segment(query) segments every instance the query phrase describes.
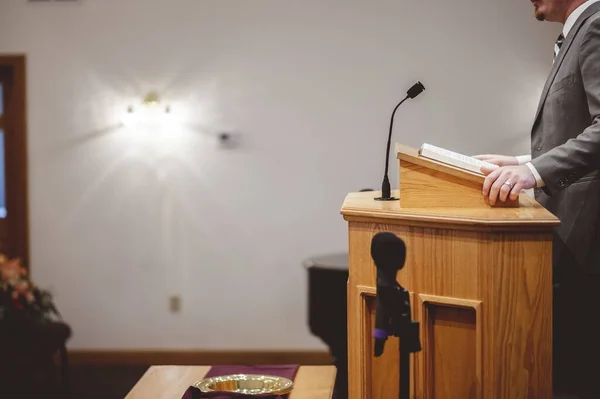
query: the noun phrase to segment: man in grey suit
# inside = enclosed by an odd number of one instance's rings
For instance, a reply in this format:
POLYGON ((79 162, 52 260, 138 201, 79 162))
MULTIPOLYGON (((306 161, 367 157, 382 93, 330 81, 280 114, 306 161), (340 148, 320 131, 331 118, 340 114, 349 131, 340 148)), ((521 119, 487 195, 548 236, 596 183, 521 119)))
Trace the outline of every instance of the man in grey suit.
POLYGON ((554 302, 554 374, 555 388, 575 393, 581 398, 600 398, 600 140, 600 0, 532 0, 537 20, 563 23, 563 30, 556 43, 554 63, 542 92, 531 133, 531 156, 514 157, 497 155, 481 155, 476 157, 498 165, 499 169, 482 169, 487 176, 483 188, 483 195, 488 197, 491 204, 511 198, 515 200, 522 189, 534 189, 535 199, 561 220, 561 225, 556 229, 553 248, 554 302))

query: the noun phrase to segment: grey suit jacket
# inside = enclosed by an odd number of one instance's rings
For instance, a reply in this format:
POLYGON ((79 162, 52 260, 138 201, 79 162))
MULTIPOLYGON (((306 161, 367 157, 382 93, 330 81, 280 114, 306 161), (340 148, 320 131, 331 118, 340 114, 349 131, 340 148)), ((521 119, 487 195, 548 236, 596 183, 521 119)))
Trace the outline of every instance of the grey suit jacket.
POLYGON ((568 34, 555 61, 542 93, 532 130, 532 163, 546 184, 544 188, 535 190, 536 199, 561 220, 561 224, 556 230, 553 253, 555 280, 561 281, 574 274, 600 273, 600 1, 590 6, 578 19, 568 34))

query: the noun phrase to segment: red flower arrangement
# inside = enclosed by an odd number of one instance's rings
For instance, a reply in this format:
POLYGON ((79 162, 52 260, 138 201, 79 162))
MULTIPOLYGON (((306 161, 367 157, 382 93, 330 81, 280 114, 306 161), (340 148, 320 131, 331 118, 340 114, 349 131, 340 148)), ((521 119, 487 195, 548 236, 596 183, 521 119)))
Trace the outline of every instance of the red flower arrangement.
POLYGON ((54 315, 61 317, 53 302, 50 293, 39 288, 32 282, 28 276, 27 270, 22 266, 20 258, 7 259, 4 255, 0 254, 0 321, 19 320, 44 321, 48 321, 52 320, 54 315))

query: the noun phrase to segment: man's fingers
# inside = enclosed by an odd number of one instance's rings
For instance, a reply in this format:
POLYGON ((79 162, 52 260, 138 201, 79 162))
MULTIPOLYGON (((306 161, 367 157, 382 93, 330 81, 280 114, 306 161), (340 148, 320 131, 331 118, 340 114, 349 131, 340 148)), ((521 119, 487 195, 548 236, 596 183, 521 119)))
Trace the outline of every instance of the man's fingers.
POLYGON ((482 166, 481 169, 480 169, 483 174, 487 176, 488 175, 495 170, 499 168, 497 167, 490 167, 482 166))
POLYGON ((499 158, 497 155, 489 154, 480 154, 472 157, 478 160, 483 161, 490 163, 496 164, 499 162, 499 158))
POLYGON ((533 177, 527 166, 522 165, 520 166, 512 166, 500 167, 488 174, 484 181, 483 194, 487 199, 488 203, 493 206, 498 200, 504 202, 510 199, 514 201, 518 199, 520 193, 523 189, 527 189, 535 187, 535 182, 533 182, 533 177))
MULTIPOLYGON (((497 177, 491 187, 489 193, 489 201, 491 205, 495 204, 499 194, 504 182, 508 179, 508 176, 506 172, 499 172, 497 177)), ((508 188, 508 186, 505 187, 508 188)))
POLYGON ((517 200, 518 197, 523 188, 523 185, 520 181, 516 183, 510 192, 510 199, 513 201, 517 200))
POLYGON ((489 173, 484 181, 483 187, 482 190, 482 194, 487 197, 493 184, 501 173, 501 170, 502 169, 498 168, 493 171, 489 173))
POLYGON ((506 202, 506 200, 511 192, 511 191, 513 187, 505 183, 502 183, 500 189, 499 196, 499 200, 502 202, 506 202))

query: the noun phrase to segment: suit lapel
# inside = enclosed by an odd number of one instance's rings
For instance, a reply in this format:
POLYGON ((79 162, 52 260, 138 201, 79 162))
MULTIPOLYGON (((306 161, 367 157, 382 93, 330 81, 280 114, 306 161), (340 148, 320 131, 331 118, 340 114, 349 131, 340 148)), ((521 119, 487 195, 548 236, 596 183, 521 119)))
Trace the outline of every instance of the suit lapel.
POLYGON ((597 2, 588 7, 584 12, 577 20, 569 32, 562 45, 557 58, 555 60, 552 68, 547 79, 543 89, 534 120, 534 126, 538 119, 548 94, 549 90, 560 67, 572 43, 584 21, 597 12, 600 11, 600 2, 597 2))

